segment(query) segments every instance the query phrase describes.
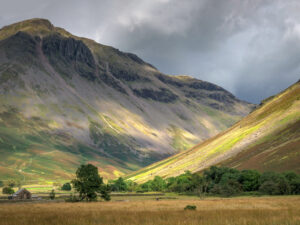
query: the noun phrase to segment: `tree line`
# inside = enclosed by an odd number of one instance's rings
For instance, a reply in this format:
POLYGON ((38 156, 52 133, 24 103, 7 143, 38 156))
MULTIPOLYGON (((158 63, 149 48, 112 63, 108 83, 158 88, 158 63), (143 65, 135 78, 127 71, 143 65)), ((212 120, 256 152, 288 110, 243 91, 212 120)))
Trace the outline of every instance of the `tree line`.
MULTIPOLYGON (((300 194, 300 175, 293 172, 285 172, 281 173, 273 172, 265 172, 261 173, 255 170, 241 170, 225 167, 219 167, 213 166, 201 173, 192 173, 188 171, 178 176, 164 179, 159 176, 142 184, 138 184, 130 180, 125 180, 121 177, 115 180, 109 181, 106 185, 103 181, 103 179, 98 172, 98 168, 90 164, 79 166, 76 172, 76 178, 62 186, 62 190, 69 190, 74 189, 79 195, 71 195, 68 201, 94 201, 99 196, 109 202, 111 192, 174 192, 184 194, 192 194, 200 196, 207 195, 212 195, 229 196, 245 194, 287 195, 300 194)), ((8 181, 3 189, 3 194, 14 194, 13 187, 18 185, 12 181, 8 181)), ((55 195, 54 190, 50 194, 54 200, 55 195)), ((4 182, 0 181, 0 187, 4 186, 4 182)))
POLYGON ((202 195, 207 194, 214 195, 229 196, 242 194, 246 193, 251 194, 283 195, 300 194, 300 175, 293 172, 285 172, 281 173, 273 172, 265 172, 261 173, 255 170, 244 170, 240 171, 236 169, 225 167, 219 167, 213 166, 208 169, 204 170, 202 174, 198 173, 192 173, 188 171, 176 177, 172 177, 165 179, 161 177, 157 176, 153 179, 139 185, 129 180, 125 180, 121 177, 116 180, 109 183, 110 189, 111 191, 122 192, 132 191, 141 192, 171 192, 202 195))

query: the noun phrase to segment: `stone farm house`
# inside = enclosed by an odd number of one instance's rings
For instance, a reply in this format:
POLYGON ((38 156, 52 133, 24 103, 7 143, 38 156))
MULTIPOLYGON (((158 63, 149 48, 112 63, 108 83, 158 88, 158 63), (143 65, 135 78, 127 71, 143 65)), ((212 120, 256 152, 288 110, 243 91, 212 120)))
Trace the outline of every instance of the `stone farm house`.
POLYGON ((32 195, 29 191, 24 188, 23 188, 19 190, 12 195, 12 199, 17 200, 25 200, 32 199, 32 195))

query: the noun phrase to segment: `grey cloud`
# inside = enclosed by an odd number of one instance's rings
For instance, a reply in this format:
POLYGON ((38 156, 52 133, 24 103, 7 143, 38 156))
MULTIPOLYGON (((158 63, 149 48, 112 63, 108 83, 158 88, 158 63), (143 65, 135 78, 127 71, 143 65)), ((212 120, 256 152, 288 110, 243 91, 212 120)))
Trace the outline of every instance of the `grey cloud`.
POLYGON ((300 2, 296 0, 187 0, 91 0, 86 1, 72 0, 31 0, 23 1, 12 0, 1 3, 0 12, 0 26, 21 20, 36 17, 48 18, 54 25, 62 27, 77 35, 92 38, 103 44, 111 45, 125 51, 134 52, 147 61, 154 65, 163 72, 170 74, 188 74, 198 78, 216 83, 231 91, 242 99, 257 103, 261 100, 280 91, 299 79, 300 41, 300 2))

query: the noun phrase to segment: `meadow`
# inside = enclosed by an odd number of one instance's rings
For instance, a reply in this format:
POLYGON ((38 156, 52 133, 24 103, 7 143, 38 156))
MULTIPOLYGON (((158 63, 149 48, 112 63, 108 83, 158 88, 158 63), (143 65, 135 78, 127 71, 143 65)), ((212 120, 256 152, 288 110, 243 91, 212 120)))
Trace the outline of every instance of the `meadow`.
POLYGON ((131 197, 113 197, 111 202, 97 202, 87 203, 43 202, 4 203, 0 204, 0 225, 55 225, 59 224, 70 225, 139 225, 143 224, 150 225, 177 225, 181 224, 192 225, 196 224, 203 225, 215 225, 219 224, 226 225, 296 225, 300 224, 300 196, 260 197, 217 198, 212 198, 200 199, 195 197, 179 196, 175 199, 163 199, 158 201, 151 197, 131 197), (193 205, 197 206, 197 211, 184 211, 185 205, 193 205))

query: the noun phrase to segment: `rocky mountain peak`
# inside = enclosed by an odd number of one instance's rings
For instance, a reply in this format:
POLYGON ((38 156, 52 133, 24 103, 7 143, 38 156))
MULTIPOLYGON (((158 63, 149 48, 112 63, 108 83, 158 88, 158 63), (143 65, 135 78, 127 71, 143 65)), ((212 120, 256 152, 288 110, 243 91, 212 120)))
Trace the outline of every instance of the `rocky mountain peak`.
POLYGON ((43 36, 50 33, 54 31, 55 28, 52 23, 48 20, 46 19, 37 18, 33 19, 27 20, 21 22, 15 23, 4 27, 0 29, 0 40, 4 39, 13 35, 21 31, 24 32, 31 34, 35 36, 43 36))
POLYGON ((240 101, 224 89, 213 84, 186 76, 172 76, 161 73, 151 65, 131 53, 125 53, 115 48, 97 43, 89 39, 75 36, 61 28, 55 27, 46 19, 32 19, 6 26, 0 30, 0 112, 7 112, 0 115, 0 135, 2 139, 0 149, 5 149, 8 157, 14 156, 19 159, 15 152, 21 152, 34 159, 35 168, 26 172, 15 171, 15 165, 6 165, 7 159, 1 160, 0 167, 8 167, 9 171, 17 176, 30 178, 50 175, 56 177, 68 177, 69 171, 74 171, 80 162, 92 161, 107 178, 113 178, 189 148, 195 144, 227 128, 251 110, 251 105, 240 101), (54 176, 53 162, 58 156, 62 159, 58 166, 61 173, 54 176), (43 171, 46 175, 41 175, 35 171, 43 171), (15 138, 19 144, 11 143, 15 138), (74 163, 69 164, 70 157, 74 163), (43 164, 46 160, 50 164, 43 164))

